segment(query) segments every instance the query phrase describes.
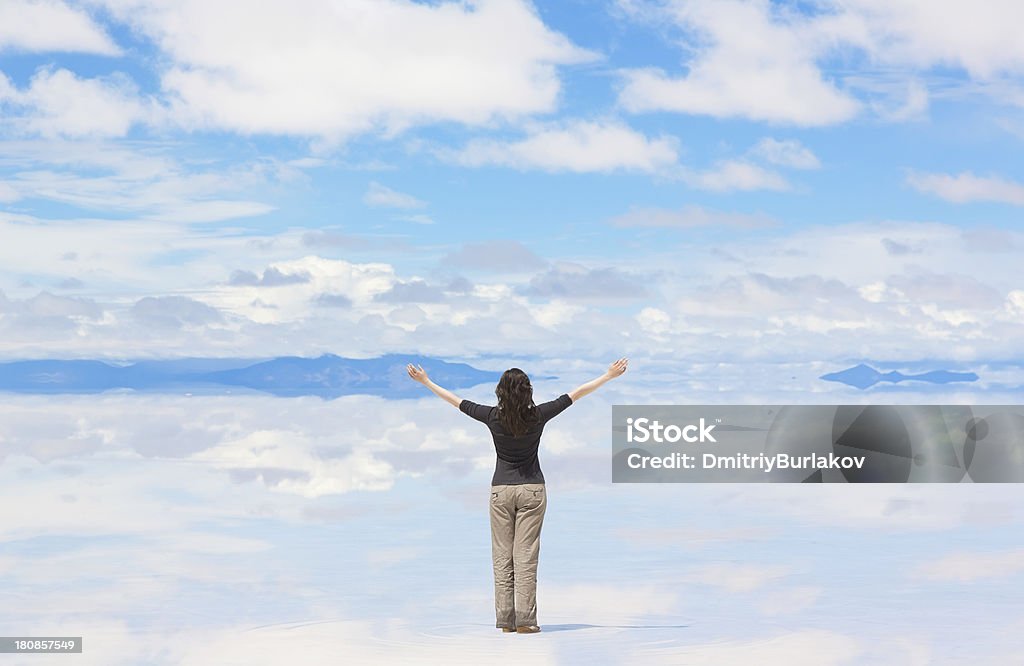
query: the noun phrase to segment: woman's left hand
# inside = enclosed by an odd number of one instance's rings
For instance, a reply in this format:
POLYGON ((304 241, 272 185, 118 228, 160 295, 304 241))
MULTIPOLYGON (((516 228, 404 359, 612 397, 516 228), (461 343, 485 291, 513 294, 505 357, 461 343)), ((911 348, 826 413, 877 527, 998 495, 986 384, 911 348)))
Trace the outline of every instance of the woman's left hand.
POLYGON ((410 363, 407 366, 407 373, 413 380, 425 385, 429 378, 427 373, 421 366, 417 367, 410 363))

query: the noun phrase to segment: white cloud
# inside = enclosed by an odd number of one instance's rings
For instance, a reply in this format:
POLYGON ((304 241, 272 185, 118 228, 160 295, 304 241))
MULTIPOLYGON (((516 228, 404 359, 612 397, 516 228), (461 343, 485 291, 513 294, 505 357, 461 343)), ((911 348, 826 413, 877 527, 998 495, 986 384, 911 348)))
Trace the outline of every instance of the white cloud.
POLYGON ((466 4, 425 4, 391 0, 356 0, 340 4, 308 0, 286 3, 208 2, 204 0, 96 0, 120 19, 150 38, 168 62, 160 83, 172 106, 176 120, 188 127, 318 137, 330 143, 377 128, 393 135, 414 124, 447 121, 476 125, 555 110, 560 90, 557 66, 592 61, 596 55, 573 45, 565 36, 546 27, 532 6, 520 0, 491 0, 466 4))
POLYGON ((1024 290, 1013 290, 1007 294, 1006 301, 1003 308, 1010 317, 1024 319, 1024 290))
POLYGON ((220 286, 207 290, 202 299, 214 306, 253 320, 270 324, 283 324, 304 319, 311 314, 311 300, 323 293, 343 296, 357 306, 362 314, 387 312, 391 307, 373 307, 376 297, 389 291, 398 282, 391 265, 379 263, 356 263, 308 255, 298 259, 276 262, 263 272, 264 278, 259 284, 251 284, 244 280, 231 280, 220 286), (263 283, 270 270, 275 274, 300 277, 292 280, 277 280, 278 288, 266 290, 263 283))
MULTIPOLYGON (((692 248, 685 253, 688 275, 702 276, 696 283, 667 279, 657 285, 665 301, 653 304, 678 322, 664 348, 695 343, 704 334, 735 342, 734 351, 742 356, 778 353, 789 357, 798 349, 820 359, 834 353, 882 359, 931 358, 969 359, 991 355, 1012 358, 1007 341, 1017 336, 1022 322, 1011 298, 1020 250, 1007 249, 1020 234, 1010 234, 1009 242, 997 252, 987 252, 982 262, 966 254, 961 230, 952 225, 891 223, 878 224, 821 225, 759 242, 731 242, 719 248, 692 248), (895 236, 903 245, 920 249, 919 253, 891 254, 878 239, 895 236), (750 342, 745 349, 739 340, 750 342)), ((681 252, 666 253, 665 262, 681 252)))
POLYGON ((764 190, 787 191, 792 187, 785 178, 776 172, 742 159, 721 160, 706 170, 683 170, 682 179, 694 188, 718 192, 764 190))
POLYGON ((800 169, 815 169, 820 167, 820 162, 815 154, 796 140, 779 140, 769 137, 764 137, 750 151, 751 155, 762 159, 768 162, 782 166, 800 169))
POLYGON ((84 11, 70 7, 62 0, 5 0, 0 6, 0 52, 7 50, 35 52, 80 52, 111 56, 119 55, 121 51, 102 28, 84 11))
POLYGON ((442 149, 437 151, 438 156, 447 161, 474 167, 493 165, 525 169, 533 168, 553 172, 608 172, 622 170, 657 172, 675 164, 677 160, 678 142, 674 137, 664 136, 650 138, 620 122, 612 120, 604 121, 573 120, 555 125, 534 125, 529 128, 525 138, 505 141, 486 139, 475 139, 459 150, 442 149))
POLYGON ((905 94, 902 99, 895 104, 888 102, 873 102, 872 109, 883 119, 895 122, 918 120, 926 118, 929 107, 930 94, 927 87, 922 81, 914 79, 907 82, 905 94))
MULTIPOLYGON (((125 299, 150 294, 172 294, 182 289, 188 290, 225 279, 234 267, 251 267, 253 262, 268 261, 274 249, 261 247, 250 238, 216 230, 194 230, 174 222, 77 218, 65 220, 43 220, 33 217, 0 213, 0 234, 6 242, 0 244, 0 263, 9 282, 12 275, 33 275, 33 284, 54 285, 65 279, 74 278, 83 281, 91 295, 99 294, 114 303, 123 303, 125 299)), ((287 243, 297 251, 301 251, 301 237, 295 237, 287 243)))
POLYGON ((391 465, 375 457, 372 453, 356 450, 342 457, 324 459, 316 454, 301 433, 284 430, 261 430, 196 453, 189 459, 211 463, 216 468, 240 472, 251 469, 272 489, 309 498, 358 490, 385 490, 391 487, 394 479, 394 471, 391 465), (266 470, 279 470, 286 472, 270 480, 266 470))
POLYGON ((7 356, 65 353, 84 355, 177 353, 198 355, 313 354, 325 350, 361 355, 416 349, 426 354, 474 355, 537 348, 554 357, 586 350, 590 356, 652 354, 685 348, 689 354, 732 354, 739 358, 804 360, 859 355, 881 360, 1015 358, 1014 342, 1022 333, 1020 285, 1014 281, 1024 245, 1022 234, 1005 229, 993 243, 968 245, 961 229, 951 225, 892 222, 813 226, 768 238, 724 240, 719 246, 673 233, 671 244, 627 239, 616 261, 548 262, 517 242, 496 242, 426 249, 438 262, 428 275, 411 274, 394 262, 406 253, 384 245, 309 245, 309 228, 255 236, 152 221, 46 220, 0 213, 0 262, 4 293, 0 307, 9 313, 0 320, 7 356), (79 313, 39 309, 73 279, 88 309, 79 313), (184 297, 214 309, 201 311, 189 302, 152 300, 132 310, 143 298, 184 297), (473 282, 452 280, 464 270, 474 270, 473 282), (252 279, 230 280, 236 270, 252 279), (895 246, 915 251, 892 253, 895 246))
POLYGON ((166 155, 165 147, 158 143, 134 149, 120 145, 109 139, 54 139, 0 142, 0 165, 9 167, 9 175, 2 185, 21 199, 44 199, 104 213, 131 211, 149 220, 182 223, 209 222, 264 214, 274 209, 272 205, 262 202, 235 198, 237 191, 248 189, 264 195, 267 183, 289 178, 288 167, 265 160, 227 166, 220 170, 207 164, 198 167, 192 163, 178 161, 166 155))
POLYGON ((67 69, 42 68, 35 73, 25 89, 19 91, 0 71, 0 107, 9 106, 17 109, 18 113, 6 114, 4 122, 13 126, 16 130, 48 137, 123 137, 135 124, 155 120, 157 112, 156 107, 139 98, 136 86, 126 75, 117 73, 104 77, 83 79, 67 69))
POLYGON ((861 24, 862 43, 876 59, 884 63, 903 65, 922 69, 938 66, 962 68, 972 77, 985 80, 1004 74, 1018 74, 1024 72, 1024 46, 1016 27, 1024 23, 1024 5, 1014 0, 989 0, 971 5, 951 0, 924 2, 913 0, 852 0, 844 3, 848 18, 861 24))
POLYGON ((656 335, 660 335, 668 331, 671 324, 671 316, 666 312, 657 308, 649 307, 645 307, 636 315, 635 319, 641 328, 651 334, 656 335))
POLYGON ((694 188, 718 192, 763 190, 788 191, 792 189, 791 184, 778 172, 757 162, 793 169, 815 169, 821 166, 816 155, 797 140, 780 140, 765 136, 740 157, 720 160, 707 169, 679 168, 679 177, 694 188))
POLYGON ((1024 184, 996 176, 978 176, 971 172, 963 172, 956 175, 933 173, 923 173, 911 172, 907 177, 908 184, 921 192, 936 195, 943 199, 956 203, 966 203, 980 201, 1007 203, 1017 205, 1024 205, 1024 184))
POLYGON ((424 208, 427 203, 411 195, 393 190, 374 181, 370 183, 367 191, 364 195, 363 200, 368 206, 407 209, 424 208))
POLYGON ((809 126, 826 125, 845 121, 857 114, 859 103, 823 77, 815 62, 819 55, 816 45, 804 38, 806 21, 796 12, 776 21, 767 2, 743 2, 732 0, 711 3, 680 0, 669 4, 665 11, 675 22, 706 40, 697 47, 686 76, 674 77, 656 68, 623 70, 624 85, 619 95, 619 103, 629 111, 637 112, 661 110, 809 126))
POLYGON ((661 24, 667 19, 682 29, 681 41, 687 53, 686 74, 678 77, 658 68, 624 69, 619 104, 634 112, 664 110, 809 126, 839 123, 853 118, 864 105, 854 92, 887 89, 883 100, 870 100, 870 106, 883 120, 904 121, 920 118, 928 111, 929 75, 943 68, 961 69, 973 82, 960 90, 987 95, 1001 103, 1020 104, 1020 92, 1011 82, 1024 71, 1024 48, 1015 27, 1024 21, 1024 6, 1013 0, 991 0, 974 6, 947 0, 926 3, 915 0, 857 0, 792 7, 762 0, 732 0, 710 3, 693 0, 672 0, 655 6, 619 0, 626 13, 661 24), (866 63, 855 76, 842 76, 842 87, 827 74, 831 59, 863 58, 866 63), (902 92, 889 84, 901 80, 902 92))
MULTIPOLYGON (((955 225, 891 220, 880 222, 855 222, 837 225, 815 225, 765 241, 753 243, 729 243, 728 248, 742 264, 752 269, 755 265, 768 274, 791 277, 810 274, 832 277, 846 283, 859 285, 872 282, 881 277, 901 273, 913 265, 939 272, 966 272, 959 268, 968 265, 978 278, 989 284, 1005 289, 1011 287, 1015 258, 1020 251, 1022 235, 1017 231, 1003 230, 997 238, 1000 247, 993 247, 990 242, 972 247, 972 253, 985 251, 989 255, 981 262, 963 252, 967 243, 962 229, 955 225), (898 239, 903 246, 925 250, 917 253, 892 254, 880 240, 887 237, 898 239)), ((732 272, 736 268, 716 261, 701 263, 702 271, 719 275, 732 272)))

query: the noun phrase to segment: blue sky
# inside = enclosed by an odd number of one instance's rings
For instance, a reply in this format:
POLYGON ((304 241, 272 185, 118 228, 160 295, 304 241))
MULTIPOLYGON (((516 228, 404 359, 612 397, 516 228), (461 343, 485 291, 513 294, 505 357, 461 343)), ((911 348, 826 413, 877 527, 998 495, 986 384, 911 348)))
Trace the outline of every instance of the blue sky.
POLYGON ((0 224, 5 237, 0 272, 6 357, 99 356, 431 353, 464 358, 496 353, 558 358, 585 348, 596 358, 617 354, 791 360, 840 358, 1015 360, 1024 296, 1014 276, 1024 247, 1019 230, 1024 178, 1017 155, 1024 136, 1024 55, 1013 31, 1015 3, 983 3, 979 9, 911 3, 738 2, 470 3, 353 2, 335 7, 313 1, 292 6, 93 0, 84 3, 6 2, 0 39, 0 224))

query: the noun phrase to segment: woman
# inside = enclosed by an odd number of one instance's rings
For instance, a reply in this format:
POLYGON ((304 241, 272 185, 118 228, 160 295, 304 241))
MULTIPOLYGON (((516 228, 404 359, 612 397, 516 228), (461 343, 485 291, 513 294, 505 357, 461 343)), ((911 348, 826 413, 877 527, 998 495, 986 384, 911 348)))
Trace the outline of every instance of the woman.
POLYGON ((496 626, 505 632, 534 633, 541 631, 536 620, 536 576, 540 543, 540 534, 547 503, 544 478, 539 464, 538 449, 544 425, 572 404, 626 371, 629 359, 623 358, 612 363, 604 374, 551 401, 535 406, 530 378, 520 369, 512 368, 504 372, 496 386, 497 406, 489 406, 462 399, 431 381, 422 367, 407 365, 407 372, 412 379, 423 384, 435 394, 471 417, 486 424, 491 432, 497 458, 491 485, 490 518, 495 589, 496 626))

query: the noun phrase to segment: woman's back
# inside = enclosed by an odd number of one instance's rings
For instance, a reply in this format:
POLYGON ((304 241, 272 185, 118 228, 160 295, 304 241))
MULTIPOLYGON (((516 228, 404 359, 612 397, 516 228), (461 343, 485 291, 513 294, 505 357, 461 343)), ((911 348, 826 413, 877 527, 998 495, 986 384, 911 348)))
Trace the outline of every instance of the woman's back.
POLYGON ((497 457, 492 485, 513 485, 531 483, 544 483, 544 477, 540 466, 538 453, 541 437, 545 424, 573 403, 567 394, 563 394, 556 399, 537 405, 532 418, 525 433, 517 436, 511 434, 502 422, 498 408, 494 406, 483 405, 467 400, 462 400, 459 406, 460 410, 475 419, 487 425, 491 433, 497 457))

